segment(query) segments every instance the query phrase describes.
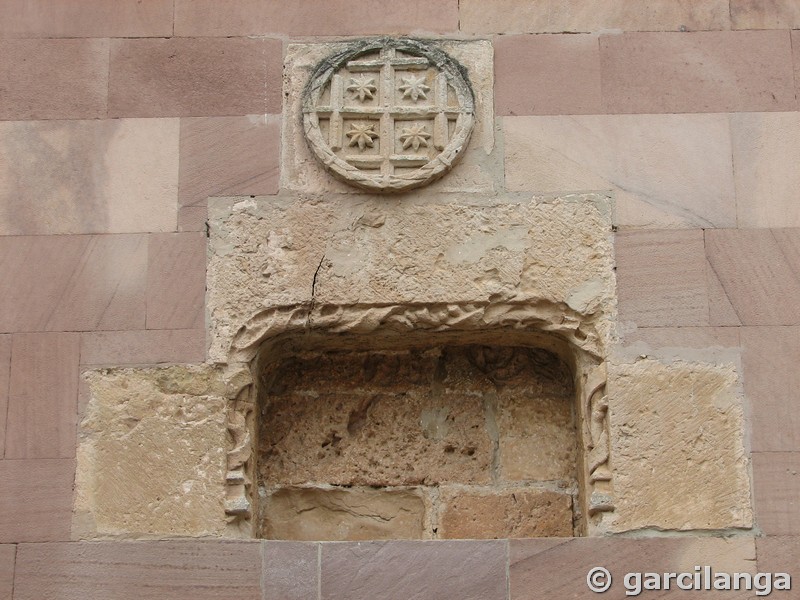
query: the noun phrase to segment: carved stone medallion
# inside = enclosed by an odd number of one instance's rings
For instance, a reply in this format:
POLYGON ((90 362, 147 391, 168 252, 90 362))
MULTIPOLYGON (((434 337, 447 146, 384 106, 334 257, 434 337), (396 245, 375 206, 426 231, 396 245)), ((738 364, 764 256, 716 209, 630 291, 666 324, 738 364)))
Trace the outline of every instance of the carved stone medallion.
POLYGON ((396 192, 423 186, 446 173, 465 149, 474 124, 474 97, 464 68, 439 48, 418 39, 383 39, 355 42, 346 50, 327 58, 316 67, 304 91, 303 117, 306 139, 313 153, 332 174, 346 183, 371 191, 396 192))

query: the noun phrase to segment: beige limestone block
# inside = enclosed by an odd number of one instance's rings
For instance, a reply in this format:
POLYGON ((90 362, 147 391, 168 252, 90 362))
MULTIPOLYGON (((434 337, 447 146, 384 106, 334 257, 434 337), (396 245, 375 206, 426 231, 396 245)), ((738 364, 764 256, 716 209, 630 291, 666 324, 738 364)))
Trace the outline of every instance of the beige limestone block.
MULTIPOLYGON (((608 336, 615 311, 614 282, 609 200, 601 195, 591 194, 556 198, 543 198, 486 206, 448 201, 450 197, 420 198, 387 203, 384 198, 334 195, 323 201, 280 199, 219 200, 210 204, 211 218, 207 303, 210 319, 211 359, 228 361, 231 343, 241 330, 248 336, 252 318, 285 306, 314 304, 318 306, 473 303, 525 302, 531 311, 543 311, 542 319, 563 323, 565 309, 574 324, 587 318, 608 336)), ((323 308, 315 323, 339 318, 337 311, 323 308)), ((307 320, 299 314, 285 317, 295 325, 307 320)), ((421 314, 413 319, 420 324, 431 315, 421 314)))
POLYGON ((736 225, 731 145, 727 115, 607 115, 503 117, 506 155, 506 184, 509 190, 545 193, 562 193, 569 190, 613 190, 616 200, 616 223, 622 227, 672 228, 677 227, 731 227, 736 225))
MULTIPOLYGON (((284 98, 282 136, 281 188, 297 192, 313 194, 344 193, 364 194, 363 191, 340 182, 327 173, 311 152, 306 142, 303 131, 302 106, 303 91, 316 65, 328 56, 346 49, 348 45, 341 43, 288 44, 284 61, 284 98)), ((475 95, 475 125, 463 159, 442 180, 431 185, 426 189, 453 192, 490 192, 495 190, 497 175, 487 157, 494 149, 493 60, 492 43, 486 40, 441 42, 441 48, 467 69, 475 95)))
POLYGON ((347 540, 404 539, 422 539, 425 507, 422 495, 412 489, 381 490, 353 488, 348 489, 285 488, 273 492, 262 503, 262 536, 267 539, 318 540, 342 541, 347 540))
POLYGON ((188 536, 220 535, 225 527, 224 506, 227 441, 226 436, 226 383, 220 372, 211 367, 173 367, 146 369, 105 369, 85 372, 89 398, 80 427, 73 536, 78 538, 188 536))
POLYGON ((100 121, 45 121, 0 123, 0 235, 27 235, 175 231, 177 223, 179 119, 121 119, 100 121))
POLYGON ((677 361, 666 364, 647 358, 631 363, 609 365, 608 385, 611 450, 611 463, 616 506, 610 530, 617 532, 641 529, 688 530, 750 528, 753 524, 748 458, 743 443, 744 429, 742 399, 737 371, 732 364, 717 365, 677 361))
POLYGON ((800 227, 800 213, 797 209, 800 186, 800 175, 796 166, 800 158, 800 113, 739 113, 731 115, 731 133, 733 141, 733 155, 736 190, 738 226, 742 228, 767 227, 800 227))
POLYGON ((727 0, 649 0, 645 2, 632 2, 625 0, 606 0, 599 2, 584 0, 547 0, 532 2, 521 0, 495 0, 489 9, 483 0, 461 0, 459 5, 461 29, 471 33, 542 33, 587 32, 611 29, 630 31, 670 31, 723 30, 730 29, 730 20, 727 0))
POLYGON ((443 487, 440 494, 441 510, 439 536, 446 539, 475 539, 553 537, 571 537, 573 533, 572 497, 568 492, 523 487, 498 490, 473 490, 443 487))

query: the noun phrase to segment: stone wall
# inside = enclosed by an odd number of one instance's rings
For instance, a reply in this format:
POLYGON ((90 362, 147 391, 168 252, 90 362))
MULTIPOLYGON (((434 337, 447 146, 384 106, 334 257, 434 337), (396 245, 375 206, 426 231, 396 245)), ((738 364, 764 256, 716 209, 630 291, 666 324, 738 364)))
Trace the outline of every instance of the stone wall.
MULTIPOLYGON (((800 14, 790 1, 507 1, 222 3, 215 0, 5 0, 0 6, 0 599, 109 597, 375 598, 389 590, 395 597, 560 598, 585 593, 585 573, 600 557, 618 578, 630 570, 675 570, 711 563, 717 571, 799 571, 800 421, 793 415, 800 354, 800 213, 796 210, 800 137, 795 71, 800 63, 800 14), (473 154, 437 185, 437 194, 478 194, 527 201, 583 191, 613 198, 615 272, 618 303, 608 394, 614 471, 648 480, 647 488, 616 478, 614 490, 622 500, 617 524, 649 539, 628 536, 568 540, 370 542, 360 544, 186 540, 78 542, 104 526, 98 506, 127 507, 125 536, 171 538, 170 526, 185 532, 194 525, 172 518, 185 503, 217 513, 225 507, 195 485, 160 496, 158 475, 190 480, 199 459, 218 460, 207 472, 229 476, 203 428, 230 419, 228 411, 242 399, 235 384, 205 390, 132 385, 125 408, 102 402, 91 386, 124 382, 124 369, 218 362, 220 347, 207 344, 206 302, 207 198, 258 196, 261 203, 279 207, 297 175, 292 156, 282 156, 283 66, 298 44, 380 34, 478 40, 493 54, 492 145, 473 137, 473 154), (92 506, 93 521, 81 517, 86 500, 75 467, 137 443, 137 436, 159 435, 159 416, 183 411, 179 451, 166 472, 160 455, 125 467, 137 485, 110 490, 119 501, 92 506), (696 495, 704 479, 684 480, 675 466, 680 460, 710 477, 722 473, 741 483, 713 491, 721 505, 696 495), (722 428, 670 454, 668 431, 685 440, 687 414, 698 422, 712 418, 722 428), (742 447, 704 464, 717 436, 747 418, 742 447), (662 432, 651 438, 643 461, 624 444, 632 430, 662 432), (93 428, 86 408, 103 409, 118 428, 93 428), (650 492, 677 490, 675 502, 661 504, 650 492), (143 489, 162 499, 155 508, 137 497, 143 489), (110 380, 94 381, 80 372, 109 370, 110 380), (677 405, 663 397, 664 381, 673 381, 677 405), (742 497, 752 482, 753 520, 742 497), (206 397, 206 404, 186 404, 183 397, 206 397)), ((309 293, 319 253, 292 257, 296 268, 274 280, 295 281, 309 293)), ((455 530, 475 514, 506 508, 497 500, 453 503, 455 530)), ((308 219, 333 205, 302 195, 308 219)), ((329 264, 332 271, 348 267, 341 253, 329 264)), ((286 251, 280 240, 265 250, 270 257, 286 251)), ((507 273, 488 283, 507 290, 507 273)), ((201 536, 225 533, 225 528, 194 532, 201 536)))

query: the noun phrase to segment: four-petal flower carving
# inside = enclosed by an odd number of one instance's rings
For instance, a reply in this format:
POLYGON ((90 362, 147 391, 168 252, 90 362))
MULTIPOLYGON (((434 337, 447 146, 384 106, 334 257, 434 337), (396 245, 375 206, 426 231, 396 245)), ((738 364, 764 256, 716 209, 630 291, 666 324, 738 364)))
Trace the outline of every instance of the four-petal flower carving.
POLYGON ((426 93, 430 90, 429 86, 425 84, 425 77, 421 76, 417 77, 412 75, 412 76, 406 78, 402 78, 402 85, 400 85, 398 89, 403 93, 403 98, 410 98, 415 102, 417 102, 419 98, 425 99, 427 98, 426 93))
POLYGON ((427 133, 424 125, 413 125, 402 129, 400 139, 404 150, 413 147, 414 151, 418 151, 420 147, 428 147, 428 140, 431 136, 431 134, 427 133))
POLYGON ((363 102, 367 99, 373 99, 377 88, 375 84, 375 78, 363 75, 351 78, 350 83, 346 90, 353 92, 354 98, 358 98, 359 101, 363 102))
POLYGON ((358 123, 352 125, 350 130, 345 133, 350 139, 349 146, 358 146, 359 150, 363 150, 367 147, 374 147, 373 139, 380 137, 378 133, 374 131, 374 125, 368 124, 356 124, 358 123))

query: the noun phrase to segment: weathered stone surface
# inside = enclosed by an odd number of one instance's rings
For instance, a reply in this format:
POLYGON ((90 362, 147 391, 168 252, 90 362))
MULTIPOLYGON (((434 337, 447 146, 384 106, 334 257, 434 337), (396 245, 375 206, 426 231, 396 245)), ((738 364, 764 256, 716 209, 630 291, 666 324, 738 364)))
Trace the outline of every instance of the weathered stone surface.
POLYGON ((123 369, 88 371, 84 375, 89 387, 89 399, 80 428, 73 535, 77 537, 181 535, 186 536, 219 535, 226 525, 224 512, 226 459, 226 399, 225 378, 218 370, 207 367, 175 367, 147 369, 123 369))
POLYGON ((423 498, 418 492, 411 490, 340 489, 284 488, 271 493, 262 501, 261 516, 261 536, 268 539, 323 540, 415 539, 422 539, 425 508, 423 498))
POLYGON ((502 121, 506 156, 505 162, 506 184, 509 190, 545 193, 562 193, 566 190, 613 190, 615 199, 615 223, 621 228, 732 227, 736 225, 736 199, 734 191, 734 172, 731 160, 731 134, 728 116, 719 114, 649 115, 597 115, 504 117, 502 121))
POLYGON ((319 582, 319 544, 309 543, 281 541, 262 542, 262 600, 318 600, 319 582))
MULTIPOLYGON (((632 2, 624 0, 606 0, 600 3, 583 0, 545 0, 534 2, 522 0, 495 0, 490 11, 482 0, 461 0, 459 4, 460 30, 472 33, 532 33, 593 32, 610 29, 628 31, 670 31, 723 30, 730 28, 728 0, 693 0, 689 2, 670 0, 650 0, 646 3, 632 2)), ((749 3, 753 0, 743 0, 749 3)))
POLYGON ((613 483, 617 504, 611 528, 616 532, 646 528, 675 529, 700 529, 749 528, 753 523, 747 456, 743 444, 744 429, 742 399, 736 370, 732 364, 717 365, 676 361, 669 364, 642 358, 634 363, 610 364, 608 385, 613 483))
POLYGON ((0 545, 0 597, 8 599, 12 598, 16 549, 16 545, 0 545))
POLYGON ((569 493, 533 488, 507 488, 497 491, 475 491, 463 488, 444 486, 440 492, 441 511, 439 533, 442 538, 459 539, 480 539, 546 537, 571 537, 573 533, 573 499, 569 493))
POLYGON ((448 600, 501 600, 507 598, 506 568, 507 564, 506 542, 497 541, 470 542, 455 541, 383 542, 322 545, 321 600, 372 600, 379 598, 411 600, 435 599, 448 600))
POLYGON ((260 585, 261 565, 260 544, 246 541, 228 542, 213 540, 186 540, 180 541, 114 542, 79 542, 55 544, 22 544, 18 549, 15 595, 18 600, 40 600, 44 598, 57 598, 63 600, 98 599, 112 598, 116 600, 160 600, 164 599, 221 600, 233 597, 243 600, 259 600, 261 596, 260 585))
POLYGON ((113 233, 175 231, 177 217, 179 120, 175 119, 121 119, 117 120, 9 122, 0 124, 0 235, 37 235, 83 233, 113 233))
MULTIPOLYGON (((510 598, 514 600, 538 600, 552 598, 588 598, 596 596, 587 590, 587 574, 593 567, 604 566, 612 575, 612 586, 608 591, 595 597, 611 600, 621 600, 633 597, 627 594, 624 582, 626 573, 695 572, 695 566, 711 565, 715 572, 736 573, 756 573, 755 543, 753 537, 738 537, 730 538, 681 536, 668 538, 664 537, 649 539, 616 537, 596 539, 576 538, 568 540, 549 540, 543 539, 513 540, 509 542, 509 560, 510 598)), ((748 600, 754 597, 754 591, 711 591, 685 592, 678 589, 673 578, 670 591, 642 590, 640 597, 645 598, 647 594, 663 598, 697 597, 702 598, 748 600)))
POLYGON ((730 11, 733 29, 797 29, 800 25, 800 7, 792 0, 730 0, 730 11))
POLYGON ((256 345, 270 330, 304 328, 308 321, 302 307, 310 305, 313 296, 315 306, 334 305, 313 317, 314 326, 363 330, 377 327, 395 310, 386 305, 411 303, 420 309, 398 307, 397 312, 419 312, 408 316, 409 327, 469 327, 469 319, 502 320, 500 308, 478 315, 480 306, 458 308, 449 303, 524 303, 530 318, 540 323, 554 319, 548 330, 582 328, 586 337, 576 344, 598 350, 606 343, 615 310, 608 199, 592 194, 485 207, 420 199, 393 203, 369 196, 358 201, 337 195, 310 207, 306 201, 276 200, 215 201, 209 206, 212 214, 207 303, 210 319, 210 358, 229 361, 231 343, 241 350, 242 359, 251 360, 256 345), (374 303, 383 308, 366 320, 362 309, 334 308, 374 303), (299 310, 281 309, 295 305, 299 310))
MULTIPOLYGON (((281 188, 306 193, 323 194, 332 192, 343 193, 360 193, 355 189, 333 178, 314 157, 304 138, 302 112, 303 91, 310 76, 317 64, 329 55, 345 50, 350 46, 340 43, 320 44, 289 44, 284 62, 284 77, 284 93, 285 103, 282 128, 283 146, 281 173, 281 188)), ((457 42, 448 41, 437 45, 466 67, 475 93, 475 126, 465 153, 465 161, 456 166, 453 173, 431 186, 431 190, 454 191, 491 191, 494 187, 495 178, 485 159, 494 147, 493 104, 492 86, 493 80, 493 63, 492 44, 487 41, 457 42), (471 153, 474 160, 467 159, 471 153)))

